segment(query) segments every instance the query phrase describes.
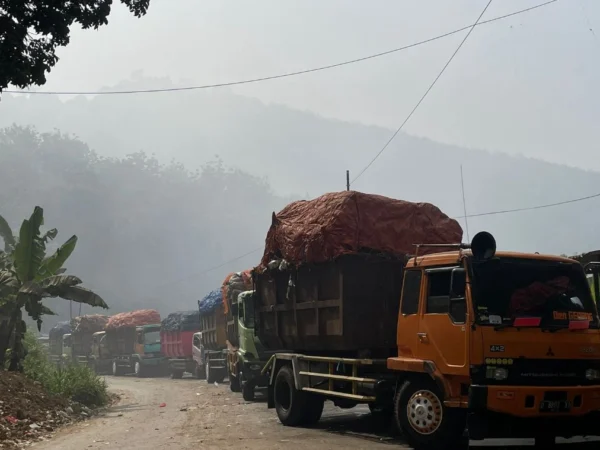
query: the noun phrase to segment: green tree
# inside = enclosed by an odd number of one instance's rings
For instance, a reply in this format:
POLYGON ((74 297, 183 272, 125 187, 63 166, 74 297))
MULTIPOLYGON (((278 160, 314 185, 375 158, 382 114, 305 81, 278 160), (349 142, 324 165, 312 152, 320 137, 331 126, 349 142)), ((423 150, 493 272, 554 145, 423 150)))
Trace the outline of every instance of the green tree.
MULTIPOLYGON (((0 63, 0 93, 10 84, 23 88, 33 85, 43 85, 46 81, 46 75, 58 60, 56 48, 66 46, 70 40, 70 28, 75 22, 85 29, 97 28, 108 23, 108 17, 111 10, 112 0, 69 0, 41 1, 19 0, 0 0, 0 63)), ((121 0, 137 18, 146 14, 150 0, 121 0)))
POLYGON ((23 221, 17 238, 14 237, 6 220, 0 216, 0 236, 4 241, 4 250, 0 255, 0 308, 3 315, 10 319, 0 334, 0 369, 5 367, 6 353, 12 341, 10 370, 18 370, 20 362, 24 356, 22 341, 26 330, 22 318, 23 308, 31 318, 36 321, 40 330, 43 315, 54 315, 56 314, 42 303, 44 298, 57 297, 96 307, 108 308, 103 299, 95 293, 80 286, 82 282, 77 276, 64 274, 65 270, 63 266, 75 248, 78 239, 74 235, 64 243, 50 256, 46 256, 46 245, 57 236, 57 229, 51 229, 42 234, 41 229, 44 221, 42 208, 36 206, 29 219, 23 221))

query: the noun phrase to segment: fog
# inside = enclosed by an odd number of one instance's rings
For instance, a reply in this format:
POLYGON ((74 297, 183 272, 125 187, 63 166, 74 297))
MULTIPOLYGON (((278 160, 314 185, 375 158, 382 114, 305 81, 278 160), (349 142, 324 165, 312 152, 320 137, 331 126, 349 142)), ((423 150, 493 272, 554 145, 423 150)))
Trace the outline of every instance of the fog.
MULTIPOLYGON (((0 212, 15 229, 36 204, 45 208, 46 226, 59 228, 59 243, 76 233, 80 240, 67 268, 104 297, 114 312, 143 307, 157 307, 163 315, 174 310, 194 308, 196 300, 218 286, 229 271, 246 269, 258 263, 271 215, 290 201, 345 188, 345 171, 356 177, 400 125, 467 32, 371 60, 310 74, 226 88, 130 95, 2 95, 0 115, 0 212)), ((463 166, 467 215, 546 205, 600 193, 600 160, 594 153, 600 130, 594 123, 599 111, 600 44, 593 27, 600 22, 600 5, 590 0, 558 1, 539 9, 477 27, 434 89, 391 145, 353 185, 353 189, 435 204, 452 217, 463 216, 460 170, 463 166)), ((97 31, 75 30, 45 86, 31 90, 86 91, 162 88, 227 82, 290 72, 334 63, 400 47, 472 24, 486 3, 469 1, 377 2, 308 1, 206 2, 153 0, 148 16, 136 20, 122 6, 115 6, 109 25, 97 31)), ((600 248, 598 198, 553 207, 469 218, 470 235, 484 229, 494 233, 501 249, 570 254, 600 248)), ((540 3, 509 0, 493 3, 483 21, 540 3)), ((68 303, 58 301, 52 305, 68 317, 68 303)))

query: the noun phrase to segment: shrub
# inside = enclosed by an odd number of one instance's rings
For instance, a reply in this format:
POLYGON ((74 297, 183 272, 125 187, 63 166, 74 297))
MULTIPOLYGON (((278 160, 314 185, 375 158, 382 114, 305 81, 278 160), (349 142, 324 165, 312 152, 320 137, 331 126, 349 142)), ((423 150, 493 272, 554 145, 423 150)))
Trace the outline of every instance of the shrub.
POLYGON ((40 382, 49 393, 61 396, 91 407, 105 405, 109 399, 106 381, 98 376, 88 366, 70 365, 58 368, 49 362, 46 349, 38 341, 33 333, 28 332, 24 341, 28 352, 24 362, 24 374, 33 380, 40 382))

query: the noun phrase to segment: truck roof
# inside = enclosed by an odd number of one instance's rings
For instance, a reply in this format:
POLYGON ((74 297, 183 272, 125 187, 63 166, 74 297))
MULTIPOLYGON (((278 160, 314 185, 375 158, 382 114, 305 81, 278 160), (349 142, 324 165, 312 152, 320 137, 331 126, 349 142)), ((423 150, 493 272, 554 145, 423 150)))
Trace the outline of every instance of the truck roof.
MULTIPOLYGON (((416 264, 415 261, 415 257, 410 258, 406 266, 410 268, 415 266, 424 267, 447 265, 457 263, 460 261, 461 255, 466 256, 471 256, 471 250, 465 250, 461 252, 457 251, 435 253, 416 257, 416 264)), ((544 261, 552 261, 573 263, 577 263, 577 261, 573 259, 561 256, 533 253, 509 252, 497 252, 495 256, 507 258, 515 258, 530 259, 544 261)))

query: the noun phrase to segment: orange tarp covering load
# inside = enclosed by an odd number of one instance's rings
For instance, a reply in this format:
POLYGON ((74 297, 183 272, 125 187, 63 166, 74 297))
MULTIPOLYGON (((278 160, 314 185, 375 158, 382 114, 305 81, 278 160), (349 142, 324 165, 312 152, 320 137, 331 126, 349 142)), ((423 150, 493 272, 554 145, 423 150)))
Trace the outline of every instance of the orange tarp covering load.
POLYGON ((157 310, 148 309, 143 310, 136 310, 136 311, 120 313, 110 317, 105 328, 108 330, 126 327, 131 327, 155 324, 160 324, 161 320, 160 315, 157 310))
MULTIPOLYGON (((398 255, 414 254, 415 250, 414 244, 423 243, 445 244, 452 243, 460 243, 462 239, 462 230, 457 221, 442 213, 440 209, 430 203, 415 203, 393 199, 378 195, 366 194, 353 191, 329 193, 310 201, 299 201, 291 203, 276 215, 266 237, 265 252, 260 264, 265 268, 272 259, 284 259, 290 264, 315 263, 328 261, 345 254, 357 253, 362 251, 386 253, 398 255)), ((421 249, 421 254, 441 249, 421 249)))

